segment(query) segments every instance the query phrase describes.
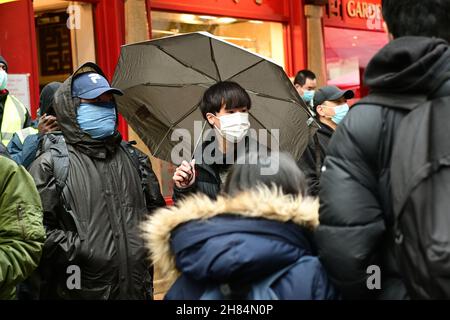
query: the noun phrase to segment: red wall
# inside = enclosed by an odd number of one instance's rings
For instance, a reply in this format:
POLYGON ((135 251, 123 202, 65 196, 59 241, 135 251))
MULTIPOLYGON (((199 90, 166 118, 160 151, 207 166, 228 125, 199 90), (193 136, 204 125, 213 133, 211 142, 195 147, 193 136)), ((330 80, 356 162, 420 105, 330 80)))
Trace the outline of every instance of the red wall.
MULTIPOLYGON (((103 0, 96 3, 94 1, 94 23, 96 42, 96 53, 97 63, 111 82, 117 62, 120 55, 120 48, 125 42, 125 33, 124 0, 103 0)), ((119 121, 118 128, 125 140, 128 140, 128 126, 123 117, 119 114, 119 121)))
POLYGON ((0 54, 8 61, 8 73, 21 73, 30 74, 30 97, 32 116, 35 117, 39 99, 39 92, 38 71, 37 56, 36 37, 34 21, 34 15, 32 5, 32 1, 26 0, 21 0, 4 4, 0 4, 0 54))

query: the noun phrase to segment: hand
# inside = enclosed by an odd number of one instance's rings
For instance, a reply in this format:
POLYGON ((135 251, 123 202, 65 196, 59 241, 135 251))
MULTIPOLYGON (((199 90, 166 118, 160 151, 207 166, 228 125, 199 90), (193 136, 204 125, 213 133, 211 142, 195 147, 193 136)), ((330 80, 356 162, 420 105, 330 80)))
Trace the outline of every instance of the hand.
POLYGON ((190 163, 184 160, 180 166, 176 168, 173 178, 173 180, 177 188, 184 189, 189 187, 193 185, 195 181, 195 159, 193 159, 190 163))
POLYGON ((39 118, 38 126, 38 130, 39 134, 43 135, 47 133, 59 130, 59 126, 56 120, 56 117, 44 114, 44 115, 39 118))

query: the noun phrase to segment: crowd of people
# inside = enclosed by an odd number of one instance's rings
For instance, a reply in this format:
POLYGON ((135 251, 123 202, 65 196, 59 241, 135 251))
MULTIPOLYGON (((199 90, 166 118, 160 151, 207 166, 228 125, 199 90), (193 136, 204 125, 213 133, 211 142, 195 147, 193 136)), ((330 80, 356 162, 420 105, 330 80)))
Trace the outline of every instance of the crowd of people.
POLYGON ((207 88, 199 104, 199 109, 213 136, 198 147, 213 150, 211 161, 183 161, 174 172, 173 206, 166 205, 148 156, 123 139, 117 128, 118 114, 115 97, 125 94, 119 89, 111 87, 101 69, 95 63, 86 63, 62 83, 53 82, 44 87, 41 93, 37 120, 32 121, 26 107, 7 90, 8 61, 0 56, 0 299, 153 299, 154 266, 171 285, 165 299, 397 299, 450 297, 450 240, 447 192, 450 188, 449 160, 450 148, 446 124, 450 102, 450 0, 383 0, 382 7, 389 43, 374 56, 367 68, 364 81, 371 93, 350 107, 348 101, 356 96, 354 92, 333 86, 319 86, 315 74, 309 70, 299 70, 293 83, 305 105, 315 117, 319 126, 299 160, 284 152, 262 152, 249 149, 249 112, 254 106, 248 93, 237 82, 221 81, 207 88), (380 270, 375 286, 370 284, 373 275, 369 270, 380 270), (271 174, 262 174, 264 167, 279 168, 271 174))

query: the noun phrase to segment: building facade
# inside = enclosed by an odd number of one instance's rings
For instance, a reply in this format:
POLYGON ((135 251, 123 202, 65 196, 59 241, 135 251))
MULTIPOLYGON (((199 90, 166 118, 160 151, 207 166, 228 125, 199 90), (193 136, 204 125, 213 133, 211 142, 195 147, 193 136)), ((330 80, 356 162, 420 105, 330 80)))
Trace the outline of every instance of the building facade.
MULTIPOLYGON (((381 0, 192 0, 188 1, 172 0, 91 0, 75 1, 53 0, 0 0, 0 52, 9 62, 9 72, 13 74, 24 74, 28 76, 31 115, 36 116, 40 88, 52 81, 62 81, 84 62, 95 61, 104 71, 110 80, 113 76, 121 45, 181 33, 197 31, 207 31, 226 40, 272 59, 282 66, 291 78, 300 69, 309 68, 318 75, 320 86, 328 83, 355 90, 359 98, 366 93, 361 78, 368 61, 387 41, 387 36, 383 31, 381 15, 381 0)), ((173 166, 152 158, 155 170, 162 184, 163 195, 170 197, 173 166)), ((137 140, 139 148, 149 152, 126 122, 120 117, 119 128, 125 139, 137 140)))

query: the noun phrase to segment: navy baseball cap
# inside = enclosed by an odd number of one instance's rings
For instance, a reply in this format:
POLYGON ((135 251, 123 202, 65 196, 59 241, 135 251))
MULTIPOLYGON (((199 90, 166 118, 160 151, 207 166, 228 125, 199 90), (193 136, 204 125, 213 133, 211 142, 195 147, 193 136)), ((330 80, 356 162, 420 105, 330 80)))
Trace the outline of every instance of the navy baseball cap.
POLYGON ((91 72, 92 73, 84 73, 74 78, 72 84, 72 97, 78 97, 84 99, 93 99, 98 97, 104 93, 109 92, 119 95, 123 95, 123 93, 120 89, 112 88, 106 78, 99 74, 91 72))
POLYGON ((341 90, 336 86, 324 86, 319 89, 314 93, 313 104, 314 108, 322 104, 326 101, 334 101, 340 99, 341 97, 345 97, 345 99, 352 99, 354 96, 354 92, 351 90, 347 90, 345 91, 341 90))

